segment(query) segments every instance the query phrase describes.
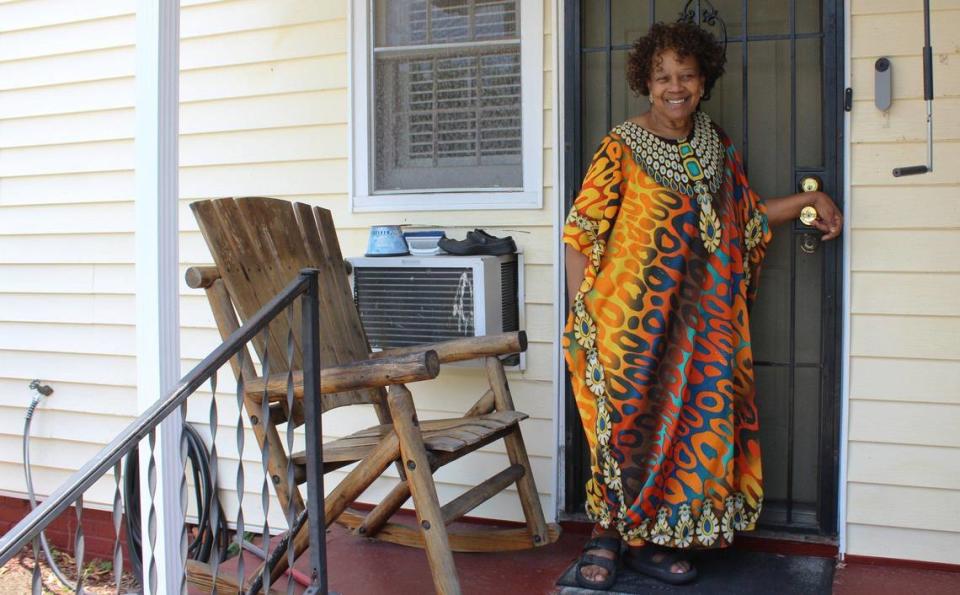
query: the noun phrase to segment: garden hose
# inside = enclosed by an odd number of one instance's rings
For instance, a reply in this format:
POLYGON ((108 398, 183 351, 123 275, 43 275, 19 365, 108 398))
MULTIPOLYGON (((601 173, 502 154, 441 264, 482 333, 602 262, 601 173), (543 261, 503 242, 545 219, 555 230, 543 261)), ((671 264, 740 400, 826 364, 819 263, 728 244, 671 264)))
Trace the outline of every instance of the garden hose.
MULTIPOLYGON (((30 430, 33 415, 41 399, 54 391, 47 386, 42 386, 36 380, 31 383, 30 388, 38 391, 28 408, 26 413, 22 444, 22 449, 26 484, 31 511, 36 508, 38 504, 35 496, 32 479, 29 450, 30 440, 30 430)), ((76 585, 70 582, 60 568, 52 554, 44 532, 40 531, 39 538, 43 553, 51 569, 58 580, 70 591, 76 591, 76 585)), ((39 554, 35 563, 39 564, 39 554)))
MULTIPOLYGON (((217 506, 218 512, 216 521, 211 520, 213 499, 217 497, 210 472, 209 454, 199 433, 190 424, 184 424, 183 429, 187 444, 187 457, 191 464, 198 519, 198 534, 188 547, 187 558, 207 563, 216 547, 220 560, 225 559, 230 542, 226 520, 221 506, 217 506), (216 525, 216 541, 214 537, 214 521, 216 525)), ((141 520, 139 489, 139 452, 135 447, 124 459, 122 493, 124 505, 128 553, 135 576, 142 585, 143 574, 141 520)), ((30 457, 31 424, 35 411, 43 397, 51 395, 54 390, 34 380, 29 387, 37 392, 26 411, 22 445, 26 485, 31 510, 38 506, 33 486, 30 457)), ((76 585, 69 580, 57 564, 44 533, 40 531, 39 538, 43 553, 56 578, 70 591, 76 591, 76 585)))
MULTIPOLYGON (((225 518, 222 507, 218 505, 218 518, 214 521, 210 521, 213 498, 217 498, 210 473, 209 454, 198 432, 190 424, 183 424, 183 430, 187 443, 187 455, 191 465, 194 481, 194 490, 197 506, 198 526, 198 535, 188 547, 187 558, 207 563, 216 545, 220 559, 225 559, 230 542, 225 518), (213 522, 216 522, 216 544, 213 538, 214 533, 213 522)), ((123 489, 128 549, 134 573, 141 582, 143 574, 141 520, 139 489, 139 449, 134 449, 125 457, 123 473, 124 478, 123 489)))

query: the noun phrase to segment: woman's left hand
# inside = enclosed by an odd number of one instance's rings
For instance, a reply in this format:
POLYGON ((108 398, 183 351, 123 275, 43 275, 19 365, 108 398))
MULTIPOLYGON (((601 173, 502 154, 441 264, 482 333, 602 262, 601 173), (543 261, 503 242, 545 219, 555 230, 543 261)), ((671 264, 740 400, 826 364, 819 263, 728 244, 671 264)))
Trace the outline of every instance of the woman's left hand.
POLYGON ((800 216, 802 209, 807 206, 812 206, 816 209, 818 216, 811 225, 824 233, 821 240, 830 240, 839 236, 843 227, 843 215, 831 197, 825 193, 818 191, 800 193, 780 198, 769 199, 765 201, 770 226, 776 226, 795 219, 800 216))
POLYGON ((825 193, 821 192, 805 193, 808 199, 810 194, 814 194, 812 205, 817 210, 818 218, 811 224, 825 234, 820 239, 825 241, 833 239, 839 236, 843 227, 843 215, 831 197, 825 193))

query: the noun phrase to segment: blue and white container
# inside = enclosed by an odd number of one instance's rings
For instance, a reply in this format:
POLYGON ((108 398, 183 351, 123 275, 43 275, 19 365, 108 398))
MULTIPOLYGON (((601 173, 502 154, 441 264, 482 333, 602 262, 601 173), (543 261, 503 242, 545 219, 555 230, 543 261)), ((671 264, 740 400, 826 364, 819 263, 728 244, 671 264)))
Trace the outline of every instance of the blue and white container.
POLYGON ((401 225, 377 225, 370 228, 368 240, 368 244, 365 256, 369 257, 392 256, 401 256, 409 254, 408 247, 401 229, 401 225))

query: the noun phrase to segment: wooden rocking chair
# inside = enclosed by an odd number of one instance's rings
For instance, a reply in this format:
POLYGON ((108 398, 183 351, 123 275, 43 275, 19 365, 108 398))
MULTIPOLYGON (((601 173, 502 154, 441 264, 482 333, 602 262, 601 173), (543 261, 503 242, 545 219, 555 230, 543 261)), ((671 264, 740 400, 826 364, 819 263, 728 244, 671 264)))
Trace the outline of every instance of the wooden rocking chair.
MULTIPOLYGON (((552 543, 559 537, 559 526, 546 524, 518 422, 528 417, 514 409, 504 370, 498 356, 526 350, 526 338, 523 332, 465 339, 371 354, 349 287, 347 273, 330 213, 324 209, 277 199, 251 197, 199 201, 190 205, 217 266, 190 268, 186 274, 188 286, 205 289, 221 335, 225 338, 305 268, 318 268, 320 277, 321 361, 323 369, 321 407, 324 411, 347 405, 372 404, 381 424, 323 445, 324 472, 360 461, 323 502, 328 526, 335 519, 361 536, 425 548, 437 592, 460 593, 452 551, 496 551, 526 549, 552 543), (402 383, 436 376, 437 363, 483 358, 490 387, 461 418, 419 422, 410 392, 402 383), (504 439, 510 466, 441 507, 432 474, 438 468, 498 439, 504 439), (446 526, 515 482, 527 527, 448 534, 446 526), (402 479, 385 498, 364 516, 346 508, 395 461, 402 479), (417 528, 387 522, 411 495, 416 509, 417 528), (364 374, 363 383, 353 379, 330 393, 327 380, 342 371, 345 378, 358 369, 364 374), (343 391, 345 385, 373 387, 343 391)), ((268 466, 281 507, 298 515, 305 507, 298 490, 287 490, 288 460, 294 464, 297 483, 305 482, 305 453, 286 453, 277 425, 303 423, 302 376, 293 370, 298 383, 294 407, 286 407, 288 321, 282 316, 270 325, 269 336, 252 342, 260 362, 268 350, 270 378, 258 377, 249 355, 240 367, 233 361, 234 374, 243 378, 246 410, 261 449, 268 452, 268 466), (270 416, 263 416, 263 395, 269 396, 270 416)), ((297 557, 310 545, 306 525, 290 541, 297 557)), ((284 555, 270 571, 274 579, 285 572, 287 559, 284 555)), ((295 369, 301 361, 299 332, 295 333, 295 369)))

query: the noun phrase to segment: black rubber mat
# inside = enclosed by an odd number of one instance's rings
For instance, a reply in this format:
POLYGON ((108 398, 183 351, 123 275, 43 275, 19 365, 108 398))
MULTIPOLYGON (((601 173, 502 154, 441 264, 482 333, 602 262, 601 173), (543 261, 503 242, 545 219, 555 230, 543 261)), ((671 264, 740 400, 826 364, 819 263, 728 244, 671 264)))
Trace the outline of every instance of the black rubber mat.
MULTIPOLYGON (((687 585, 673 586, 633 572, 623 566, 619 569, 616 583, 606 593, 616 594, 659 593, 675 593, 713 595, 803 595, 830 594, 832 590, 834 559, 806 556, 784 555, 731 549, 727 549, 692 553, 691 561, 698 569, 698 579, 687 585)), ((574 576, 575 562, 564 573, 557 582, 561 595, 575 595, 600 592, 581 588, 577 584, 574 576)))

